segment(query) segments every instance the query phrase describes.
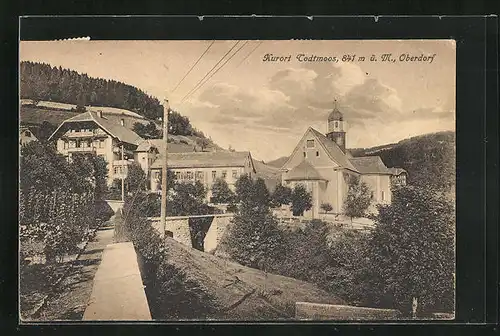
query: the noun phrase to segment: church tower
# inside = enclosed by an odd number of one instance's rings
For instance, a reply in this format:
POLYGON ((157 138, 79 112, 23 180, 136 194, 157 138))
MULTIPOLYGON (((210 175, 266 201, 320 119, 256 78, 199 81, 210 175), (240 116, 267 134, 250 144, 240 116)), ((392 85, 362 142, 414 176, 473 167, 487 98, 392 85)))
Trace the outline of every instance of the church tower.
POLYGON ((346 127, 343 115, 338 109, 337 104, 335 104, 334 108, 328 117, 327 132, 326 137, 331 140, 335 142, 341 149, 345 154, 346 150, 346 141, 345 143, 346 137, 346 130, 345 132, 346 127))

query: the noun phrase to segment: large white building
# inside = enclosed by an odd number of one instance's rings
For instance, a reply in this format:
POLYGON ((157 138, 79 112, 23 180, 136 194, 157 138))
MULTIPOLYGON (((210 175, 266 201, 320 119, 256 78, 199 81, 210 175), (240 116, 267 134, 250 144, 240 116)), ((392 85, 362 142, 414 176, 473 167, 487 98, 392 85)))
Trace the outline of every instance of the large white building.
POLYGON ((134 160, 135 151, 144 140, 134 132, 124 126, 124 121, 118 122, 106 118, 102 113, 89 111, 78 115, 63 122, 49 138, 52 141, 56 141, 57 151, 69 158, 76 153, 91 153, 104 158, 108 165, 108 184, 112 183, 114 179, 120 179, 126 177, 127 173, 127 168, 134 160))
POLYGON ((323 203, 329 203, 333 208, 333 213, 343 213, 343 208, 348 190, 348 181, 350 176, 359 176, 362 181, 366 182, 370 189, 373 204, 387 204, 391 202, 392 195, 391 190, 391 179, 393 172, 387 168, 379 156, 353 157, 346 148, 346 125, 342 113, 335 109, 328 116, 327 126, 328 132, 324 135, 310 126, 299 141, 288 160, 281 169, 282 173, 282 183, 292 188, 298 184, 303 184, 312 196, 312 209, 305 213, 305 217, 318 218, 323 203))

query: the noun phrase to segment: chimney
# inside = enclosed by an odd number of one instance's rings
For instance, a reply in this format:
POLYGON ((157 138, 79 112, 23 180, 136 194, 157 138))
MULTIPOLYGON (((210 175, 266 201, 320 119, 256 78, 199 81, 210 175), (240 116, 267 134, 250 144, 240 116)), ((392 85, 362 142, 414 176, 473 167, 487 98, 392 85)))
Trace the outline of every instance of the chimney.
POLYGON ((99 118, 103 118, 103 114, 102 110, 98 110, 98 116, 99 118))
POLYGON ((124 126, 125 126, 125 119, 122 118, 121 121, 121 125, 124 126))

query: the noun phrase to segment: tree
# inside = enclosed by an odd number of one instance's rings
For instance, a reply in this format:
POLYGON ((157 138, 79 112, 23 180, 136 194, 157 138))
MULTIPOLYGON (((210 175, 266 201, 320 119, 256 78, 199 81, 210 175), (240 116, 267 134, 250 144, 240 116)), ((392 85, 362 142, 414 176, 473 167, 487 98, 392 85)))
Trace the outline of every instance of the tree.
POLYGON ((380 206, 371 242, 371 261, 378 275, 380 287, 377 291, 382 296, 389 296, 391 304, 408 315, 410 315, 413 298, 417 299, 420 317, 431 311, 452 311, 454 304, 454 272, 455 220, 453 204, 448 199, 437 194, 432 189, 407 186, 395 189, 391 205, 380 206))
POLYGON ((331 204, 329 203, 322 203, 320 207, 324 212, 325 210, 325 213, 327 213, 333 210, 333 208, 331 204))
POLYGON ((125 190, 130 193, 133 193, 139 190, 143 191, 147 189, 147 178, 145 173, 142 168, 139 164, 134 162, 128 166, 128 172, 124 182, 125 186, 125 190))
POLYGON ((206 195, 206 191, 203 185, 199 180, 194 183, 186 182, 176 182, 173 186, 173 193, 169 197, 167 204, 167 213, 172 216, 180 216, 191 215, 208 214, 209 208, 204 202, 206 195))
POLYGON ((158 139, 162 137, 162 131, 158 129, 155 123, 151 121, 148 124, 144 125, 143 123, 139 122, 134 123, 133 127, 133 131, 143 138, 146 139, 158 139))
POLYGON ((292 192, 291 199, 292 197, 292 211, 294 216, 303 216, 304 211, 310 210, 312 207, 312 197, 310 193, 306 189, 304 185, 300 184, 295 186, 292 192))
POLYGON ((254 194, 258 203, 259 203, 266 206, 270 206, 271 199, 269 191, 267 188, 263 179, 259 177, 255 180, 254 185, 254 194))
POLYGON ((291 196, 292 194, 292 189, 286 186, 281 185, 283 184, 278 184, 275 189, 272 195, 271 203, 273 207, 278 207, 282 205, 290 204, 292 200, 291 196))
POLYGON ((200 147, 201 151, 204 151, 210 144, 209 140, 203 137, 196 139, 196 144, 200 147))
POLYGON ((261 189, 260 182, 254 182, 248 175, 242 175, 238 180, 236 184, 237 196, 241 203, 236 213, 228 233, 224 238, 224 243, 230 256, 238 262, 244 265, 255 268, 266 269, 282 256, 283 238, 279 229, 277 220, 272 214, 269 207, 269 202, 265 202, 259 194, 261 189))
POLYGON ((228 204, 234 202, 235 196, 234 192, 230 189, 225 179, 219 178, 217 178, 212 187, 212 193, 211 202, 217 204, 228 204))
POLYGON ((351 175, 348 180, 348 191, 346 199, 344 205, 344 213, 351 218, 357 218, 364 217, 371 203, 371 194, 370 190, 368 186, 365 182, 361 181, 360 177, 355 175, 351 175))

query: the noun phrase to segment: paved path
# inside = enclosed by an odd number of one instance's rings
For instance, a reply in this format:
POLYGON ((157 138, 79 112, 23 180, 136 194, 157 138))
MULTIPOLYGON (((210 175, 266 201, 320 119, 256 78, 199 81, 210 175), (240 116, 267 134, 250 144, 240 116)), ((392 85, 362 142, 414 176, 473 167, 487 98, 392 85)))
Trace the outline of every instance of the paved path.
POLYGON ((104 249, 108 244, 113 242, 113 226, 109 223, 98 230, 96 238, 88 243, 84 251, 77 260, 73 261, 70 272, 57 287, 57 293, 47 301, 45 307, 41 309, 39 320, 81 320, 91 294, 94 275, 96 274, 104 249))
POLYGON ((137 261, 137 257, 132 243, 128 242, 124 243, 110 244, 105 248, 101 264, 95 276, 92 294, 87 308, 84 313, 83 320, 151 320, 151 316, 140 273, 137 261))

